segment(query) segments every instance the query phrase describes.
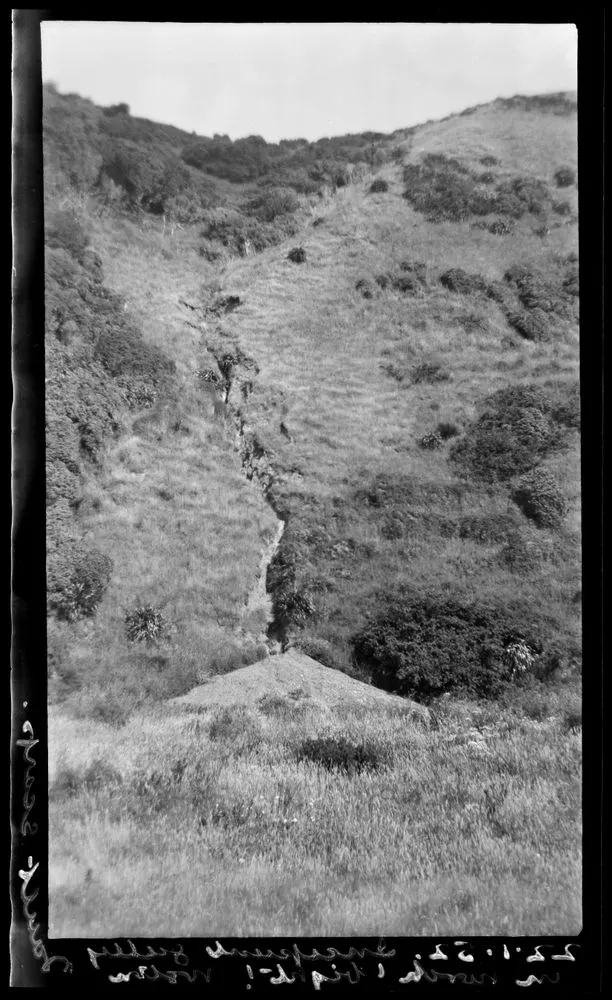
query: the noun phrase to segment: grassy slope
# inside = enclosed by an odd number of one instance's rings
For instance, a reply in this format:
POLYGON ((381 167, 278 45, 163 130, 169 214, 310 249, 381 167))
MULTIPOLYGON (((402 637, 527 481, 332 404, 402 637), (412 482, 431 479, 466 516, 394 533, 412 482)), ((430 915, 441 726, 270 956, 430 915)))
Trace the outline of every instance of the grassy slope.
MULTIPOLYGON (((153 699, 178 694, 215 665, 214 651, 241 625, 240 612, 273 518, 257 491, 244 481, 229 433, 216 427, 189 374, 203 358, 202 338, 176 300, 195 296, 208 277, 192 249, 138 232, 128 223, 122 236, 111 219, 100 219, 95 237, 111 286, 124 293, 143 321, 144 334, 174 357, 185 382, 179 408, 190 434, 169 433, 172 416, 160 417, 161 436, 127 434, 108 451, 104 481, 91 483, 92 498, 83 515, 97 545, 111 553, 118 569, 94 624, 78 626, 69 652, 77 672, 88 671, 88 683, 50 713, 51 743, 79 747, 57 766, 51 809, 51 923, 53 934, 169 934, 574 933, 579 925, 579 739, 568 731, 573 692, 516 701, 512 707, 444 703, 435 728, 382 711, 321 710, 306 700, 248 709, 237 715, 148 707, 153 699), (371 736, 392 753, 390 769, 345 779, 291 761, 302 737, 331 730, 371 736), (136 593, 165 605, 181 626, 157 676, 144 655, 140 664, 121 639, 121 606, 136 593), (121 721, 121 706, 137 709, 145 688, 150 696, 123 730, 89 722, 83 743, 74 736, 74 714, 90 711, 93 697, 112 706, 106 718, 121 721), (97 760, 113 765, 125 781, 120 791, 97 760), (200 822, 215 801, 223 804, 204 827, 200 822), (172 779, 173 767, 186 760, 183 777, 172 779), (61 791, 73 782, 75 798, 61 791)), ((460 587, 465 594, 521 592, 567 616, 579 569, 567 562, 519 579, 500 570, 491 547, 419 531, 410 542, 390 543, 352 501, 354 486, 378 470, 402 472, 438 486, 455 481, 443 452, 423 453, 415 441, 444 418, 466 425, 479 398, 513 380, 563 380, 577 377, 576 334, 549 345, 502 341, 509 331, 493 305, 455 297, 435 283, 421 300, 389 292, 367 302, 353 288, 359 277, 388 269, 407 257, 428 262, 433 276, 453 265, 497 279, 516 259, 554 266, 554 255, 576 249, 575 225, 553 230, 545 243, 533 233, 533 220, 521 220, 513 238, 500 238, 462 224, 429 225, 402 200, 398 168, 386 167, 391 193, 368 196, 361 187, 346 188, 325 208, 326 223, 303 234, 309 262, 298 267, 286 260, 287 245, 231 265, 222 287, 245 298, 228 325, 262 368, 246 414, 268 449, 284 498, 315 513, 302 519, 308 532, 338 497, 341 515, 325 543, 310 547, 304 575, 329 582, 317 591, 318 635, 342 645, 369 607, 378 584, 408 576, 418 586, 460 587), (401 388, 378 367, 382 360, 413 365, 432 358, 452 369, 451 383, 401 388), (363 547, 354 563, 333 564, 328 544, 345 538, 363 547), (468 311, 482 314, 487 329, 467 334, 457 320, 468 311), (280 434, 281 413, 294 441, 280 434)), ((510 169, 548 173, 573 159, 565 120, 547 118, 537 140, 548 143, 544 171, 517 124, 514 135, 498 112, 488 110, 425 128, 411 137, 413 156, 421 149, 478 157, 492 151, 510 169)), ((572 505, 570 529, 579 530, 578 441, 558 461, 572 505)), ((473 489, 466 494, 466 510, 505 511, 508 500, 473 489)), ((245 632, 255 638, 266 615, 264 610, 245 632)))
POLYGON ((66 643, 67 673, 74 687, 65 700, 66 709, 120 722, 140 703, 185 692, 211 667, 252 662, 266 653, 262 640, 270 611, 266 603, 247 612, 246 600, 257 579, 261 551, 275 531, 276 520, 256 488, 244 480, 230 432, 214 422, 210 400, 200 391, 194 375, 199 334, 184 321, 192 318, 177 300, 189 298, 206 265, 186 268, 189 257, 168 259, 168 246, 154 230, 144 234, 126 220, 122 230, 106 217, 96 220, 95 247, 104 256, 108 284, 125 296, 148 341, 156 344, 175 360, 181 385, 178 398, 151 411, 125 417, 123 433, 107 447, 101 473, 90 478, 80 510, 81 525, 88 538, 113 559, 115 569, 111 583, 95 618, 64 627, 54 622, 53 633, 66 643), (124 637, 123 614, 137 603, 159 606, 177 629, 162 652, 161 669, 145 655, 135 654, 124 637))
MULTIPOLYGON (((390 182, 389 194, 367 195, 358 185, 341 191, 325 222, 301 239, 309 260, 299 267, 286 260, 286 250, 280 247, 229 270, 223 289, 240 295, 246 303, 231 316, 231 328, 245 349, 257 359, 262 371, 246 412, 281 472, 277 493, 298 499, 289 505, 308 533, 321 510, 308 519, 300 508, 304 496, 324 504, 337 497, 345 514, 341 527, 325 524, 329 536, 309 550, 310 563, 302 564, 299 581, 316 590, 317 629, 326 639, 346 641, 363 613, 371 609, 376 585, 407 578, 420 589, 461 588, 468 596, 517 594, 548 608, 561 620, 566 618, 580 579, 576 557, 520 578, 495 565, 496 546, 481 546, 469 540, 439 538, 426 528, 401 541, 385 539, 352 497, 355 487, 380 471, 410 476, 422 487, 444 488, 456 481, 445 452, 422 452, 417 441, 444 419, 463 427, 475 416, 477 404, 494 390, 522 380, 557 388, 578 378, 577 330, 570 327, 553 343, 537 344, 514 338, 497 306, 473 296, 457 296, 437 284, 437 275, 455 266, 497 281, 516 262, 555 272, 558 256, 576 249, 577 231, 574 222, 552 230, 544 242, 532 217, 522 218, 511 238, 496 236, 461 223, 430 224, 401 198, 397 167, 382 170, 390 182), (429 264, 431 289, 415 299, 390 291, 365 301, 354 287, 359 278, 395 268, 406 258, 429 264), (453 374, 450 382, 439 385, 400 386, 379 367, 390 362, 405 367, 431 361, 440 363, 453 374), (361 574, 357 565, 346 577, 338 576, 332 545, 346 541, 367 547, 367 573, 361 574), (280 386, 288 413, 284 420, 294 441, 282 437, 278 410, 269 404, 280 386), (467 333, 462 323, 467 316, 481 321, 481 328, 467 333)), ((451 142, 466 121, 470 130, 458 152, 486 150, 491 132, 498 135, 494 147, 507 164, 500 146, 505 118, 486 108, 480 115, 445 123, 450 135, 445 146, 443 125, 427 127, 414 138, 414 151, 456 150, 451 142)), ((578 438, 575 434, 566 452, 547 463, 562 470, 571 507, 567 533, 575 547, 580 524, 578 438)), ((472 484, 450 515, 505 513, 511 505, 503 488, 493 494, 472 484)), ((566 119, 544 118, 549 174, 572 153, 566 119)), ((507 133, 508 162, 519 162, 525 147, 514 150, 518 126, 507 133)), ((422 513, 432 512, 429 499, 422 504, 422 513)))

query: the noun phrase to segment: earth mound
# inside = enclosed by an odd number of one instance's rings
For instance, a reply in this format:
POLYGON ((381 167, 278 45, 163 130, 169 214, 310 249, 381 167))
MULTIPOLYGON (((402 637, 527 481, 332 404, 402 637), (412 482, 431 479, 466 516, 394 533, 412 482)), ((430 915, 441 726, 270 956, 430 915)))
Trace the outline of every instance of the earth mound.
MULTIPOLYGON (((291 649, 285 652, 214 678, 181 696, 173 699, 169 704, 189 706, 256 704, 261 697, 268 694, 287 695, 299 689, 302 697, 331 708, 338 705, 360 705, 373 708, 391 704, 412 705, 407 700, 357 680, 337 670, 325 666, 298 650, 291 649)), ((427 714, 423 707, 414 705, 415 709, 427 714)))

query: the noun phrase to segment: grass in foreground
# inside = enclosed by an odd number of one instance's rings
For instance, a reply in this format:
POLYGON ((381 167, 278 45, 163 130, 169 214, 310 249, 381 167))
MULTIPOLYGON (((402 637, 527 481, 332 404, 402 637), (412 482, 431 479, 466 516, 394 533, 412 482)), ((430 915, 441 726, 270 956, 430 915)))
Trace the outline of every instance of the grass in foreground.
MULTIPOLYGON (((286 697, 265 696, 257 706, 149 713, 118 731, 98 724, 80 750, 78 738, 53 763, 50 798, 50 923, 52 936, 267 936, 283 935, 576 934, 580 927, 580 738, 577 695, 568 688, 529 719, 518 710, 442 700, 428 722, 403 708, 322 707, 294 692, 286 697), (379 767, 345 771, 299 758, 312 738, 340 737, 355 745, 365 745, 379 767)), ((56 746, 62 730, 51 735, 56 746)))

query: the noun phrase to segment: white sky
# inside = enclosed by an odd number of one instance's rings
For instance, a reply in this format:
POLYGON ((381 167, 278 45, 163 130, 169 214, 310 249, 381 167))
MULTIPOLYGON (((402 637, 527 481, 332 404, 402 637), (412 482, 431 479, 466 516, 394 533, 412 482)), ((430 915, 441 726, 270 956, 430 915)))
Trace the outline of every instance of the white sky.
POLYGON ((368 130, 387 132, 443 116, 498 97, 577 89, 577 33, 574 24, 371 23, 200 23, 80 21, 49 21, 42 24, 43 80, 55 82, 61 93, 76 92, 98 104, 128 103, 132 114, 211 136, 217 132, 236 138, 257 133, 269 141, 299 137, 310 139, 368 130))

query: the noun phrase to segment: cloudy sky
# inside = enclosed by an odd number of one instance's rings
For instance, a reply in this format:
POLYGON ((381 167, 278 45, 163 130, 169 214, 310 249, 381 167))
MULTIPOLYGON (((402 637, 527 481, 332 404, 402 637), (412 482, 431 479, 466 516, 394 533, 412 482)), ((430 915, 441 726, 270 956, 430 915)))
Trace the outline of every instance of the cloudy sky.
POLYGON ((42 24, 43 80, 55 82, 60 92, 76 92, 101 105, 126 102, 134 115, 172 124, 207 136, 218 132, 235 138, 257 133, 269 141, 298 137, 313 138, 367 130, 386 132, 439 117, 497 97, 576 89, 577 33, 572 24, 372 23, 217 23, 49 21, 42 24))

